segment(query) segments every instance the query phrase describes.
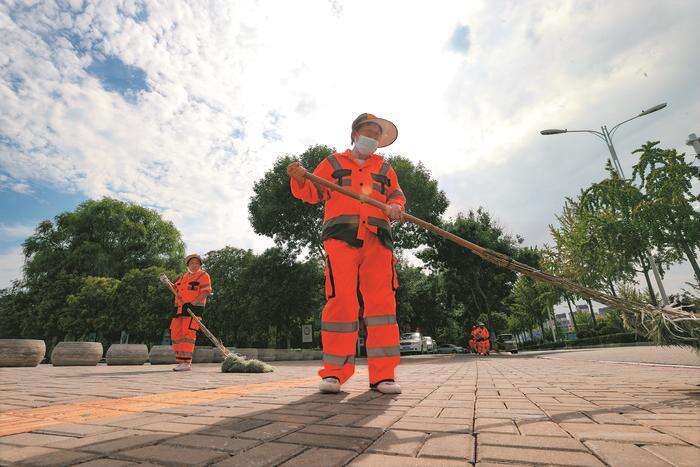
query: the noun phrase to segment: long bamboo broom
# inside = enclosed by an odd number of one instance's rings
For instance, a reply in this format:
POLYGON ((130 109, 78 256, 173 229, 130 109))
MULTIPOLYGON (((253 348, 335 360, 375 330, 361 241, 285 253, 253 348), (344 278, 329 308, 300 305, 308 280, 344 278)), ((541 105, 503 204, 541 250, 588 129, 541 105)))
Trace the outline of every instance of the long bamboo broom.
MULTIPOLYGON (((683 310, 680 306, 655 307, 650 304, 638 303, 612 296, 563 278, 552 275, 519 262, 503 254, 468 241, 443 229, 405 212, 402 218, 439 236, 466 248, 486 261, 527 276, 539 281, 545 282, 607 305, 621 312, 626 323, 658 345, 677 345, 690 346, 700 351, 700 317, 692 312, 683 310)), ((368 196, 358 193, 308 172, 303 175, 314 183, 385 211, 388 205, 368 196)))

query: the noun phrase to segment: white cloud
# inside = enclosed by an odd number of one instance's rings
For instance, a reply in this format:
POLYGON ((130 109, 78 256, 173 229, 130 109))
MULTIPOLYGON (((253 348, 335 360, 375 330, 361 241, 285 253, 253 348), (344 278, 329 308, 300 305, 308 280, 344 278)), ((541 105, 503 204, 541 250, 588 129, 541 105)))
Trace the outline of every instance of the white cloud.
POLYGON ((4 237, 6 239, 12 238, 13 239, 23 239, 33 234, 35 226, 34 225, 12 224, 8 224, 0 223, 0 237, 4 237))
POLYGON ((352 118, 366 111, 393 119, 399 126, 399 140, 389 150, 427 163, 452 200, 451 213, 483 205, 492 210, 507 228, 524 235, 530 244, 548 241, 547 225, 552 222, 564 198, 601 175, 606 148, 585 136, 541 137, 538 130, 552 126, 589 127, 620 120, 658 102, 669 101, 669 109, 632 124, 619 134, 618 151, 629 167, 629 151, 647 138, 659 138, 667 145, 679 147, 700 117, 700 69, 693 67, 699 38, 700 13, 694 2, 631 1, 609 2, 443 2, 438 6, 419 2, 329 1, 289 2, 145 2, 145 10, 132 1, 74 2, 64 11, 48 0, 27 8, 14 0, 0 4, 0 168, 17 184, 40 182, 79 191, 91 197, 108 195, 158 208, 182 230, 189 249, 205 251, 229 244, 260 249, 271 242, 254 234, 246 218, 252 185, 280 154, 296 153, 317 142, 345 148, 352 118), (85 71, 94 57, 114 57, 145 72, 149 89, 134 101, 104 89, 99 79, 85 71), (452 53, 446 45, 460 27, 469 27, 467 55, 452 53))
POLYGON ((12 281, 19 279, 21 276, 21 272, 24 262, 24 257, 20 248, 14 248, 0 253, 0 289, 10 286, 12 281))

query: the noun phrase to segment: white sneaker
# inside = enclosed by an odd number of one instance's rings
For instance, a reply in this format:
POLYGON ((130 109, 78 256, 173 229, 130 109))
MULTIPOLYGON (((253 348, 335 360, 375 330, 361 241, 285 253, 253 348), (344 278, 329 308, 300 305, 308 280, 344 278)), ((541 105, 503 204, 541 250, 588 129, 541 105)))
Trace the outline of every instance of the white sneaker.
POLYGON ((376 385, 377 386, 372 388, 384 394, 401 394, 401 388, 399 384, 393 381, 383 381, 376 385))
POLYGON ((333 377, 329 377, 323 379, 319 385, 319 389, 321 393, 340 393, 340 384, 338 379, 333 377))
POLYGON ((180 371, 190 371, 191 369, 191 363, 179 363, 174 369, 173 367, 173 371, 179 372, 180 371))

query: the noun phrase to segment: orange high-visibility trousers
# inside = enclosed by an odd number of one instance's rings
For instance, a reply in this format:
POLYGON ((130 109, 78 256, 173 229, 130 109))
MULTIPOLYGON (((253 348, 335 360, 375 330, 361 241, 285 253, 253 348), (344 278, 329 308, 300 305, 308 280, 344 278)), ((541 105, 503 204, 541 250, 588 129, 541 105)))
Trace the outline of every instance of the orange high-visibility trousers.
POLYGON ((368 232, 361 247, 353 247, 341 240, 329 239, 324 242, 326 253, 325 287, 327 302, 322 313, 323 368, 318 372, 321 377, 337 377, 342 385, 354 373, 359 311, 358 288, 362 297, 364 308, 363 318, 367 329, 366 347, 370 384, 376 384, 385 380, 394 379, 394 371, 400 360, 399 331, 396 319, 395 291, 398 287, 393 252, 382 244, 375 234, 368 232))
MULTIPOLYGON (((171 340, 177 363, 191 363, 197 335, 198 325, 184 309, 181 313, 172 318, 170 326, 171 340)), ((195 315, 199 315, 196 310, 204 307, 198 307, 190 306, 195 315)))

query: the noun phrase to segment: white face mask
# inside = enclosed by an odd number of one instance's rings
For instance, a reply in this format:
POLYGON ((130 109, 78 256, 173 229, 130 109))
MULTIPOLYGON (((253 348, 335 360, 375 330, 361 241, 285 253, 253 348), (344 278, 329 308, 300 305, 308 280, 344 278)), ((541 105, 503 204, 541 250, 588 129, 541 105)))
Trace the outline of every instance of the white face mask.
POLYGON ((360 135, 355 142, 353 150, 355 153, 361 156, 367 157, 374 153, 378 146, 378 141, 363 135, 360 135))

